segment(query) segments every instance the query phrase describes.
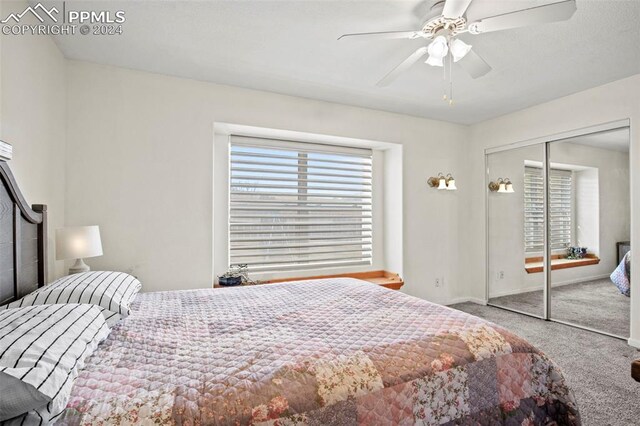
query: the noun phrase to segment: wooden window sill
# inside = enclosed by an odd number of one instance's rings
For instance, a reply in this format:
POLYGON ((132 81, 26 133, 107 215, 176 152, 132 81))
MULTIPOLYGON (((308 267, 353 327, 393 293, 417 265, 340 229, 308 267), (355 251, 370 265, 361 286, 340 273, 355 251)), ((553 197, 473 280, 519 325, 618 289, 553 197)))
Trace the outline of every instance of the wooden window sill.
MULTIPOLYGON (((307 277, 298 277, 282 279, 278 279, 259 281, 258 284, 266 284, 286 282, 317 279, 338 278, 355 278, 398 291, 405 284, 399 274, 382 270, 375 271, 354 273, 348 273, 331 275, 327 275, 307 277)), ((214 284, 214 288, 224 288, 228 286, 220 286, 218 283, 214 284)))
MULTIPOLYGON (((597 256, 591 254, 582 259, 569 259, 555 255, 551 260, 551 270, 557 270, 594 265, 599 264, 600 260, 597 256)), ((543 272, 543 264, 541 256, 534 258, 529 258, 525 260, 525 269, 527 273, 539 273, 543 272)))

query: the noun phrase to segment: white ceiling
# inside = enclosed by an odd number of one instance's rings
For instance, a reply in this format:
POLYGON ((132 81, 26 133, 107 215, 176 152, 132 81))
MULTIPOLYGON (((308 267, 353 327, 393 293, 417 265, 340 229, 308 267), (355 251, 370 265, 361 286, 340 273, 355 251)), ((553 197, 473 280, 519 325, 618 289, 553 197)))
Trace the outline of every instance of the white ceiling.
MULTIPOLYGON (((122 36, 60 36, 55 39, 62 52, 69 58, 329 101, 467 124, 478 122, 632 75, 640 72, 640 0, 577 0, 577 11, 570 21, 479 35, 461 35, 494 69, 489 74, 474 81, 459 68, 454 70, 454 92, 456 103, 452 108, 442 101, 442 68, 433 68, 420 62, 388 87, 379 89, 374 83, 425 42, 420 40, 336 41, 342 33, 417 29, 434 0, 416 1, 245 0, 241 1, 74 1, 66 1, 66 9, 124 9, 127 18, 122 36)), ((466 16, 471 20, 558 0, 474 0, 466 16)))

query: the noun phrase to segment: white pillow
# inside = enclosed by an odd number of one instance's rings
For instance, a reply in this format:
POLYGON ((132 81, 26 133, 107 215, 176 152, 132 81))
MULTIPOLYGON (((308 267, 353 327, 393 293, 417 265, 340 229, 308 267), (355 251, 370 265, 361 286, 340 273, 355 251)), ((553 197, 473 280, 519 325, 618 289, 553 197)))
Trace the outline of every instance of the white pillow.
POLYGON ((65 276, 29 294, 21 299, 4 306, 2 308, 11 308, 38 305, 75 303, 96 305, 100 307, 110 327, 120 319, 129 315, 131 303, 141 288, 141 283, 134 277, 123 272, 101 271, 88 272, 65 276))
MULTIPOLYGON (((66 404, 74 381, 87 356, 91 355, 99 343, 107 337, 109 330, 101 311, 97 306, 85 304, 51 304, 25 307, 0 311, 0 372, 19 380, 9 385, 12 393, 21 394, 23 399, 18 403, 31 410, 26 418, 41 418, 45 424, 54 416, 60 413, 66 404), (33 395, 33 402, 27 400, 29 394, 33 395)), ((18 409, 15 401, 1 397, 0 402, 0 411, 5 416, 15 416, 18 409)))
POLYGON ((17 378, 0 371, 0 422, 19 416, 27 412, 38 409, 45 406, 51 400, 39 392, 31 385, 27 384, 17 378))

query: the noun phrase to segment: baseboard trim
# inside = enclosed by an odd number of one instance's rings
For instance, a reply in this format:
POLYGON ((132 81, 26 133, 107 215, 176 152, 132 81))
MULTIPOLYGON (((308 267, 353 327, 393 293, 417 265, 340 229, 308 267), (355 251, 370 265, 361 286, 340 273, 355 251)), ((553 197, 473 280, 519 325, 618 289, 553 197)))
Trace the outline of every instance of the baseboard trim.
POLYGON ((640 340, 638 339, 629 338, 628 340, 628 344, 633 347, 640 349, 640 340))
POLYGON ((469 302, 474 303, 481 305, 486 305, 487 301, 483 299, 471 297, 463 297, 459 298, 454 298, 449 300, 445 303, 442 304, 448 306, 450 305, 469 302))
POLYGON ((610 273, 606 274, 603 274, 590 277, 581 278, 570 280, 564 281, 557 283, 552 284, 552 288, 557 286, 561 286, 579 283, 585 282, 605 279, 610 277, 610 273))
MULTIPOLYGON (((607 278, 611 275, 605 274, 596 276, 570 280, 552 284, 551 288, 554 288, 583 282, 599 280, 607 278)), ((490 295, 490 298, 495 298, 519 294, 536 291, 540 291, 543 289, 541 288, 520 287, 522 288, 519 288, 505 291, 490 295)), ((542 287, 542 283, 540 283, 540 287, 542 287)))

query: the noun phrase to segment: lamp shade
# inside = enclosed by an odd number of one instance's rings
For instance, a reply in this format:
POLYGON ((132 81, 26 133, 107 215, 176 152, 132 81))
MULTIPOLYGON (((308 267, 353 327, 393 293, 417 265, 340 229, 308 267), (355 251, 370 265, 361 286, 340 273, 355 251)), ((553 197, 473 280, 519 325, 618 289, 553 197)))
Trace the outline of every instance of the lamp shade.
POLYGON ((429 56, 425 63, 431 66, 443 67, 443 58, 438 58, 433 56, 429 56))
POLYGON ((438 189, 447 189, 446 180, 444 177, 441 177, 439 180, 439 184, 438 189))
POLYGON ((84 226, 80 227, 72 227, 56 229, 56 260, 73 259, 79 259, 100 256, 103 254, 99 229, 99 226, 84 226))
POLYGON ((456 183, 455 184, 455 179, 452 178, 448 180, 447 186, 447 190, 457 190, 456 183))
POLYGON ((429 44, 428 49, 428 54, 433 57, 443 59, 447 54, 449 49, 447 43, 447 39, 443 36, 437 36, 432 43, 429 44))
POLYGON ((465 56, 471 50, 472 46, 465 43, 461 40, 455 38, 451 44, 450 50, 453 57, 454 62, 457 62, 465 56))
POLYGON ((498 193, 506 193, 506 187, 505 183, 501 182, 499 185, 498 193))
POLYGON ((513 188, 513 184, 509 181, 507 181, 505 185, 505 192, 508 193, 513 193, 515 192, 513 188))

